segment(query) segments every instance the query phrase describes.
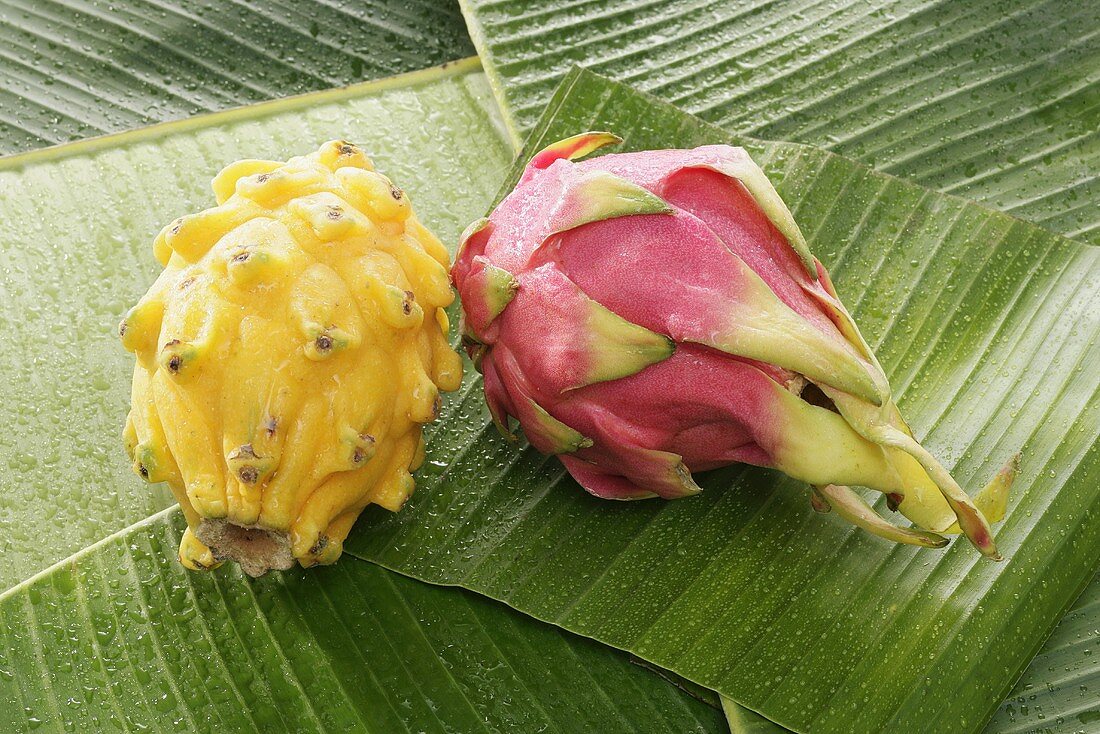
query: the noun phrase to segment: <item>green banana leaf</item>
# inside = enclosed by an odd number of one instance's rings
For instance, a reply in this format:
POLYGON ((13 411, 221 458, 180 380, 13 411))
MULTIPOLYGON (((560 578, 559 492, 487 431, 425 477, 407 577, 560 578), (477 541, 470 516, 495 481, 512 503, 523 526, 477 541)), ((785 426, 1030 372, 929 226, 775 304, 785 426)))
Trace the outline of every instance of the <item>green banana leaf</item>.
POLYGON ((963 195, 1083 240, 1100 241, 1100 131, 1097 124, 1100 3, 1071 0, 810 0, 589 0, 548 4, 532 0, 461 0, 475 43, 504 102, 507 120, 517 136, 532 127, 559 81, 574 63, 640 87, 737 134, 819 145, 936 189, 963 195))
POLYGON ((0 596, 0 731, 121 731, 348 732, 617 732, 716 733, 726 729, 720 710, 694 698, 610 648, 537 621, 467 591, 429 586, 354 559, 319 571, 297 571, 249 580, 232 567, 201 575, 185 571, 173 558, 184 524, 178 511, 168 510, 99 543, 0 596))
POLYGON ((474 52, 454 0, 374 0, 335 4, 318 0, 297 1, 255 0, 243 4, 208 0, 113 0, 109 5, 91 0, 6 0, 0 4, 0 155, 297 94, 331 88, 416 70, 469 56, 474 52))
POLYGON ((789 731, 766 718, 724 697, 721 700, 731 734, 783 734, 789 731))
POLYGON ((131 471, 119 441, 128 403, 132 357, 122 349, 115 335, 121 315, 147 288, 159 270, 151 251, 152 239, 163 225, 183 213, 214 205, 208 181, 225 164, 241 157, 283 157, 315 149, 324 140, 347 137, 363 142, 379 166, 408 190, 419 214, 441 236, 452 242, 468 221, 485 210, 513 155, 499 130, 494 101, 475 59, 459 64, 341 90, 288 99, 0 159, 0 191, 13 193, 0 198, 0 325, 5 335, 0 365, 0 420, 7 428, 0 437, 0 555, 0 590, 171 503, 170 493, 159 485, 150 489, 131 471))
POLYGON ((1100 730, 1100 666, 1096 660, 1100 636, 1100 575, 1089 586, 1063 620, 1031 664, 1007 700, 999 709, 987 728, 987 734, 1024 734, 1028 732, 1042 732, 1046 734, 1073 734, 1100 730))
MULTIPOLYGON (((1100 614, 1100 576, 1097 576, 1060 623, 985 729, 985 734, 1028 734, 1034 732, 1045 734, 1080 734, 1100 729, 1100 668, 1093 653, 1100 641, 1096 620, 1100 614)), ((721 699, 732 734, 782 734, 788 730, 728 699, 721 699)))
MULTIPOLYGON (((674 502, 607 503, 583 494, 555 462, 497 438, 484 416, 478 382, 472 377, 449 417, 432 430, 428 463, 418 478, 419 490, 401 514, 367 511, 346 547, 355 555, 427 581, 463 585, 543 619, 633 653, 720 693, 796 731, 980 731, 1061 617, 1091 579, 1100 554, 1100 399, 1100 311, 1100 252, 991 210, 887 176, 836 155, 801 145, 742 140, 779 188, 883 363, 913 429, 966 487, 982 484, 1014 451, 1025 455, 1008 516, 997 532, 1007 563, 987 562, 963 542, 941 552, 894 546, 810 510, 805 488, 770 471, 741 467, 709 473, 701 496, 674 502)), ((581 129, 609 129, 624 136, 630 149, 730 141, 732 136, 655 99, 592 74, 577 70, 551 101, 524 154, 581 129)))

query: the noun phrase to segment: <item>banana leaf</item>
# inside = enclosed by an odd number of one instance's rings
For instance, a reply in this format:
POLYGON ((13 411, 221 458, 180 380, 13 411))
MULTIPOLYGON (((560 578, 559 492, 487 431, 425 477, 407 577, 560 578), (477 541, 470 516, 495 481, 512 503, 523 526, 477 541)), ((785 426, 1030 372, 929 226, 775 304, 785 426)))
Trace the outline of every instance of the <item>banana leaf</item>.
POLYGON ((163 225, 179 215, 214 205, 208 182, 224 164, 243 157, 285 157, 314 149, 327 139, 349 137, 363 143, 379 166, 409 191, 419 214, 440 236, 452 240, 489 202, 513 154, 499 131, 494 101, 476 60, 331 92, 283 100, 0 159, 0 311, 4 345, 0 356, 0 420, 7 428, 0 437, 0 590, 171 503, 170 493, 159 484, 150 489, 131 471, 119 441, 128 403, 132 357, 121 348, 115 335, 121 314, 145 291, 160 270, 150 251, 152 239, 163 225))
POLYGON ((472 593, 422 584, 355 559, 318 572, 295 571, 252 581, 230 567, 202 575, 185 571, 173 558, 184 525, 180 512, 170 509, 99 543, 0 596, 0 727, 4 731, 183 731, 286 732, 470 732, 549 731, 716 733, 725 730, 721 712, 630 661, 623 653, 534 620, 472 593))
MULTIPOLYGON (((1100 729, 1100 667, 1093 652, 1100 643, 1100 629, 1095 625, 1100 613, 1100 576, 1097 576, 1062 620, 984 730, 984 734, 1079 734, 1100 729)), ((726 698, 722 702, 732 734, 782 734, 788 730, 726 698)))
POLYGON ((1100 555, 1100 399, 1100 311, 1100 252, 989 209, 879 173, 843 157, 802 145, 742 140, 640 92, 580 70, 563 82, 523 154, 581 129, 609 129, 625 137, 627 149, 735 141, 746 145, 780 190, 879 356, 916 434, 967 487, 983 483, 1014 451, 1023 450, 1023 469, 997 542, 1010 559, 1001 565, 983 560, 963 542, 942 553, 894 546, 810 510, 805 488, 772 472, 742 466, 709 473, 701 496, 674 502, 607 503, 583 494, 554 461, 505 443, 487 423, 476 378, 431 435, 429 459, 411 503, 397 516, 368 510, 346 547, 357 556, 434 583, 457 584, 506 602, 520 610, 630 652, 707 687, 796 731, 980 731, 1066 610, 1090 581, 1100 555))
POLYGON ((726 698, 722 698, 721 700, 731 734, 783 734, 789 731, 766 718, 726 698))
POLYGON ((233 3, 210 0, 115 0, 108 5, 91 0, 6 0, 0 4, 0 155, 268 100, 413 71, 469 56, 474 52, 456 3, 451 0, 379 0, 334 4, 317 0, 290 3, 268 0, 233 3))
POLYGON ((1024 734, 1028 732, 1042 732, 1046 734, 1073 734, 1100 730, 1100 664, 1096 659, 1097 646, 1100 642, 1100 575, 1085 591, 1032 662, 1006 702, 999 709, 987 729, 987 734, 1024 734))
POLYGON ((1100 241, 1100 180, 1093 174, 1100 162, 1100 128, 1097 124, 1100 3, 1069 0, 833 0, 670 0, 586 0, 548 4, 532 0, 461 0, 474 40, 506 108, 506 117, 517 138, 534 125, 557 83, 574 63, 635 85, 733 132, 775 140, 793 140, 824 147, 933 188, 963 195, 1043 225, 1052 231, 1094 242, 1100 241))

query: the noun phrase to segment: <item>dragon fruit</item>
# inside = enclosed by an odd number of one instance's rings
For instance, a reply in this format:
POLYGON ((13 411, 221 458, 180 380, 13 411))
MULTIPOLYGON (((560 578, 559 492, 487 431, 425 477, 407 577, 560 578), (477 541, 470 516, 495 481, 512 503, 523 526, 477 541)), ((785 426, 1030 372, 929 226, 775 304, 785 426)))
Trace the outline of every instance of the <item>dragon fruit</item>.
POLYGON ((426 455, 421 426, 436 418, 442 392, 456 389, 462 380, 461 358, 448 343, 449 324, 445 309, 455 298, 447 278, 447 248, 417 219, 407 194, 376 170, 363 149, 345 141, 330 141, 314 153, 286 161, 244 160, 228 165, 212 182, 218 206, 184 216, 166 226, 154 241, 154 252, 164 269, 143 298, 127 314, 118 330, 125 348, 135 354, 133 385, 124 439, 135 472, 148 482, 167 482, 189 523, 178 550, 181 563, 192 570, 208 569, 230 559, 254 577, 276 569, 334 563, 341 555, 345 538, 362 510, 371 503, 398 512, 414 489, 413 474, 426 455))
POLYGON ((700 492, 691 473, 740 462, 777 469, 810 485, 813 508, 837 514, 875 534, 899 542, 938 548, 948 543, 942 533, 964 533, 985 556, 1000 559, 988 524, 1002 518, 1019 457, 1014 457, 973 500, 935 458, 916 441, 895 405, 883 370, 836 293, 827 271, 810 251, 787 206, 744 149, 721 145, 609 155, 576 161, 619 138, 599 132, 578 135, 545 148, 530 161, 518 185, 489 216, 468 227, 451 274, 463 304, 465 347, 484 378, 484 391, 495 425, 509 437, 514 417, 535 449, 558 457, 577 482, 591 494, 608 499, 679 498, 700 492), (888 506, 910 518, 915 527, 898 527, 879 515, 850 484, 886 493, 888 506))

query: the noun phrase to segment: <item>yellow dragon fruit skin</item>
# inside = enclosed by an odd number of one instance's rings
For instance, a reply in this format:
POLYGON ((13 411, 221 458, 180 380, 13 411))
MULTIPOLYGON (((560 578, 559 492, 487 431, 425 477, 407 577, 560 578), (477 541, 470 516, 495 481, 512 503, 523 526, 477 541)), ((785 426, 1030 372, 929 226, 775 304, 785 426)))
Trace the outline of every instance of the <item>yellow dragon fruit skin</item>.
POLYGON ((411 474, 424 459, 421 425, 432 420, 439 410, 439 392, 455 390, 461 382, 461 360, 448 344, 446 308, 452 301, 446 248, 414 216, 407 195, 376 171, 357 146, 334 140, 315 153, 287 161, 244 160, 226 167, 212 182, 218 206, 171 222, 157 237, 153 249, 165 270, 119 326, 123 345, 136 355, 131 404, 124 435, 136 472, 149 481, 169 484, 190 525, 180 546, 180 561, 189 568, 202 570, 231 557, 253 576, 272 568, 333 563, 341 554, 343 541, 362 509, 371 502, 396 512, 415 487, 411 474))

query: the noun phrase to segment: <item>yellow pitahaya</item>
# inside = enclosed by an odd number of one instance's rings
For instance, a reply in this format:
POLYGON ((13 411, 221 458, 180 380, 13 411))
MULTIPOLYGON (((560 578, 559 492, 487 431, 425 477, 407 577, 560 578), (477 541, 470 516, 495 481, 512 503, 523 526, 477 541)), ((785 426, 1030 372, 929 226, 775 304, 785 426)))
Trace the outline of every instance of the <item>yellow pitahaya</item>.
POLYGON ((1000 518, 1015 469, 1013 458, 974 502, 912 435, 896 407, 885 375, 836 293, 824 267, 812 256, 791 214, 766 177, 743 149, 720 145, 602 156, 579 163, 574 160, 618 139, 607 133, 584 133, 551 146, 533 157, 515 190, 486 218, 468 228, 451 275, 462 298, 466 347, 484 375, 484 391, 496 424, 507 434, 509 417, 517 419, 533 447, 557 456, 585 490, 605 498, 680 497, 700 491, 690 473, 739 462, 774 468, 812 484, 814 508, 835 511, 876 534, 900 542, 937 547, 948 541, 936 533, 961 531, 988 557, 999 558, 988 523, 1000 518), (920 527, 898 528, 877 515, 849 485, 862 485, 886 493, 890 503, 920 527))
POLYGON ((420 426, 437 416, 440 391, 458 388, 462 362, 448 344, 446 307, 454 297, 447 278, 448 252, 414 216, 407 195, 375 170, 359 147, 339 141, 325 144, 317 153, 285 162, 246 160, 229 165, 212 182, 218 206, 171 222, 156 238, 154 251, 165 270, 119 326, 123 345, 137 356, 125 439, 137 472, 148 481, 167 481, 184 511, 189 527, 180 546, 180 560, 191 569, 208 568, 230 558, 253 576, 272 568, 331 563, 341 554, 343 541, 364 506, 373 502, 396 512, 414 489, 412 474, 425 456, 420 426))

